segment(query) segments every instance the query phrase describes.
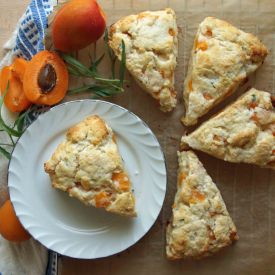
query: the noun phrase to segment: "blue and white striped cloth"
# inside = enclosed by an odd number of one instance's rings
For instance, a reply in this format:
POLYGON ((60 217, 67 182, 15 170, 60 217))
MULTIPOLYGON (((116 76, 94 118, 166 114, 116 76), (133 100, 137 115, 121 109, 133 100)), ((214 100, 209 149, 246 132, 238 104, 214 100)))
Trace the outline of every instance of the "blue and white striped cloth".
POLYGON ((4 51, 7 52, 0 64, 0 68, 7 64, 11 62, 14 56, 22 57, 29 60, 38 52, 45 48, 43 42, 44 37, 47 26, 47 16, 53 11, 53 6, 57 4, 57 0, 32 0, 26 10, 24 14, 19 21, 13 34, 9 41, 4 45, 4 51))
POLYGON ((47 17, 51 12, 53 8, 52 1, 48 0, 32 0, 25 13, 23 18, 22 18, 18 29, 18 33, 16 39, 16 44, 13 50, 13 55, 19 56, 24 58, 28 60, 34 55, 45 48, 43 42, 46 26, 47 28, 47 17))
MULTIPOLYGON (((10 64, 15 56, 22 57, 29 60, 38 52, 45 49, 43 42, 44 37, 47 26, 47 17, 52 11, 58 0, 31 0, 31 1, 25 12, 18 22, 16 28, 11 37, 4 46, 4 50, 5 54, 0 63, 0 69, 4 66, 10 64)), ((50 252, 47 258, 48 250, 34 240, 30 240, 19 245, 11 243, 0 237, 0 274, 22 274, 41 275, 46 273, 52 275, 57 274, 57 254, 50 252)), ((3 112, 2 114, 6 122, 12 121, 11 114, 3 112)), ((0 171, 6 170, 7 165, 4 161, 0 161, 0 171)), ((40 113, 46 111, 42 108, 33 113, 33 120, 40 113)), ((7 188, 3 186, 2 190, 6 190, 7 188)), ((32 121, 26 121, 27 125, 32 121)), ((0 183, 5 183, 4 179, 0 183)), ((5 177, 4 172, 1 176, 5 177)))

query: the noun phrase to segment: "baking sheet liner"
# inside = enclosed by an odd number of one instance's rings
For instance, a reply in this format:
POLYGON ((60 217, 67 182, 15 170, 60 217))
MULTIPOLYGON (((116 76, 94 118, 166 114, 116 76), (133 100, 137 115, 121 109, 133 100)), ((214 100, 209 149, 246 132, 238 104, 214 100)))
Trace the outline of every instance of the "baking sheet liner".
MULTIPOLYGON (((176 71, 176 89, 178 93, 178 104, 173 113, 165 114, 159 111, 153 99, 141 90, 131 77, 127 75, 128 82, 125 94, 109 100, 127 108, 142 118, 151 128, 158 138, 165 153, 168 170, 168 181, 166 197, 163 208, 156 222, 148 234, 135 245, 122 253, 104 259, 94 260, 78 260, 62 257, 62 274, 98 274, 103 275, 156 274, 160 275, 217 274, 275 274, 275 172, 249 165, 227 163, 202 153, 197 153, 200 159, 220 190, 229 211, 236 225, 240 239, 234 245, 227 248, 214 256, 198 261, 167 261, 165 255, 165 242, 166 226, 171 214, 171 207, 176 189, 176 181, 177 161, 176 152, 179 147, 180 136, 193 128, 186 129, 180 122, 180 118, 183 114, 182 89, 195 33, 200 22, 207 16, 213 16, 226 20, 245 31, 254 33, 261 39, 268 48, 270 52, 264 64, 235 94, 204 118, 209 117, 249 88, 253 87, 274 93, 275 61, 273 44, 275 39, 275 1, 261 0, 224 1, 220 0, 207 1, 203 0, 188 1, 173 0, 169 1, 161 0, 157 1, 139 0, 103 0, 99 1, 107 15, 109 25, 116 21, 123 16, 147 10, 155 10, 170 7, 176 11, 179 34, 179 48, 178 65, 176 71)), ((88 63, 87 52, 93 54, 93 49, 86 49, 80 53, 80 59, 88 63)), ((108 62, 100 67, 108 73, 108 62)), ((78 80, 72 80, 71 85, 76 86, 80 84, 78 80)), ((97 46, 97 55, 102 49, 100 41, 97 46)))

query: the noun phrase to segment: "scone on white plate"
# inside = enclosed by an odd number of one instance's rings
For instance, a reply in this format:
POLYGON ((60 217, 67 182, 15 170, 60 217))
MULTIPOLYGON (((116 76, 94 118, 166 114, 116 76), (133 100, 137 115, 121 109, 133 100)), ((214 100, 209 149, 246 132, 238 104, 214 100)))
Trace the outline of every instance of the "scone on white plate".
POLYGON ((176 92, 174 86, 174 73, 177 62, 176 60, 178 52, 177 28, 175 12, 168 7, 167 9, 158 11, 148 11, 133 15, 128 16, 121 19, 110 27, 109 38, 109 45, 113 50, 117 57, 121 60, 121 43, 124 39, 126 51, 126 67, 131 74, 136 80, 138 84, 154 98, 158 101, 161 110, 165 112, 171 111, 176 105, 176 92))
POLYGON ((213 254, 225 247, 231 245, 233 241, 238 240, 237 230, 226 208, 225 204, 217 187, 208 174, 202 164, 197 157, 192 151, 178 152, 178 160, 179 164, 178 173, 177 193, 176 193, 172 211, 172 217, 168 225, 166 235, 167 241, 166 248, 166 252, 168 259, 185 259, 190 258, 199 259, 213 254))
POLYGON ((57 148, 50 159, 44 165, 45 170, 50 176, 53 187, 61 190, 67 192, 70 196, 78 199, 86 205, 91 205, 98 208, 103 208, 107 211, 126 216, 132 217, 136 216, 135 207, 135 199, 131 189, 131 183, 128 175, 123 166, 123 162, 117 146, 115 136, 112 130, 103 119, 96 115, 93 115, 88 117, 68 130, 66 134, 66 140, 61 143, 57 148))
POLYGON ((185 79, 183 95, 185 106, 185 115, 181 121, 186 125, 193 125, 197 123, 198 119, 208 112, 212 108, 234 92, 241 83, 246 80, 248 76, 261 66, 268 52, 267 48, 262 44, 258 38, 251 34, 240 30, 226 22, 212 17, 206 17, 199 26, 195 39, 189 63, 187 75, 185 79))
POLYGON ((238 163, 244 162, 257 165, 261 167, 275 169, 275 109, 273 105, 271 93, 257 90, 252 88, 233 103, 218 114, 201 125, 198 129, 186 136, 182 136, 181 143, 182 148, 186 148, 190 147, 194 149, 200 150, 213 156, 223 160, 238 163))

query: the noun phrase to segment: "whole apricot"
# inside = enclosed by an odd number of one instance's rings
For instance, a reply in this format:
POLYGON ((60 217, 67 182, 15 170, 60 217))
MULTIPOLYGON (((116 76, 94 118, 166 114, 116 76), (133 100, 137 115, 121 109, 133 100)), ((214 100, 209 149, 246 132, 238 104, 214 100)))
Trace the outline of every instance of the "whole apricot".
POLYGON ((7 200, 4 204, 0 209, 0 234, 6 239, 10 241, 17 242, 21 242, 30 239, 30 235, 29 234, 24 228, 21 224, 15 213, 14 209, 10 200, 7 200))
POLYGON ((79 50, 86 47, 100 38, 103 34, 105 30, 106 24, 105 15, 98 3, 94 0, 71 0, 62 7, 60 9, 55 16, 51 27, 53 43, 55 48, 60 50, 64 52, 70 52, 79 50))

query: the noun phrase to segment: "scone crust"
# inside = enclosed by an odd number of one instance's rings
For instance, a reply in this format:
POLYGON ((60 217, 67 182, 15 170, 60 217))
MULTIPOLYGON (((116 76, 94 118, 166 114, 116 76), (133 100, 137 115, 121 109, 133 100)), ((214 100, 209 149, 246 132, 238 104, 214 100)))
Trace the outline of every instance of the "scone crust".
POLYGON ((105 208, 107 211, 127 216, 136 216, 135 209, 135 201, 134 196, 130 189, 121 188, 118 183, 114 180, 113 175, 116 173, 124 173, 129 180, 128 176, 123 166, 123 162, 119 153, 114 134, 111 128, 98 115, 94 115, 88 117, 68 130, 66 136, 66 140, 61 143, 57 148, 50 159, 44 165, 45 170, 50 176, 53 187, 69 193, 69 195, 78 199, 85 204, 105 208))
POLYGON ((181 121, 186 125, 193 125, 197 123, 198 118, 205 114, 216 105, 234 92, 241 83, 262 64, 268 52, 267 48, 262 44, 258 38, 251 34, 240 30, 225 21, 212 17, 207 17, 199 26, 195 39, 189 64, 187 75, 184 84, 183 96, 185 104, 185 115, 181 121))
POLYGON ((118 58, 121 59, 121 43, 124 39, 126 50, 126 67, 136 80, 138 84, 154 98, 159 102, 161 110, 165 112, 171 111, 176 105, 176 92, 174 86, 174 73, 176 65, 176 60, 178 52, 178 47, 176 17, 175 13, 172 9, 168 8, 160 11, 147 11, 134 15, 127 16, 121 19, 110 27, 109 38, 109 44, 118 58))
POLYGON ((194 149, 200 150, 213 156, 228 161, 238 163, 243 162, 258 165, 261 167, 275 169, 275 110, 273 106, 274 101, 270 93, 257 90, 252 88, 233 103, 218 114, 204 123, 197 129, 187 136, 183 136, 181 140, 182 148, 186 148, 190 147, 194 149))
POLYGON ((171 220, 167 228, 167 238, 166 253, 168 258, 172 260, 190 258, 198 259, 209 256, 223 248, 230 245, 234 241, 238 239, 237 230, 229 214, 219 191, 195 154, 191 151, 178 152, 178 160, 179 162, 177 191, 173 207, 171 220))

